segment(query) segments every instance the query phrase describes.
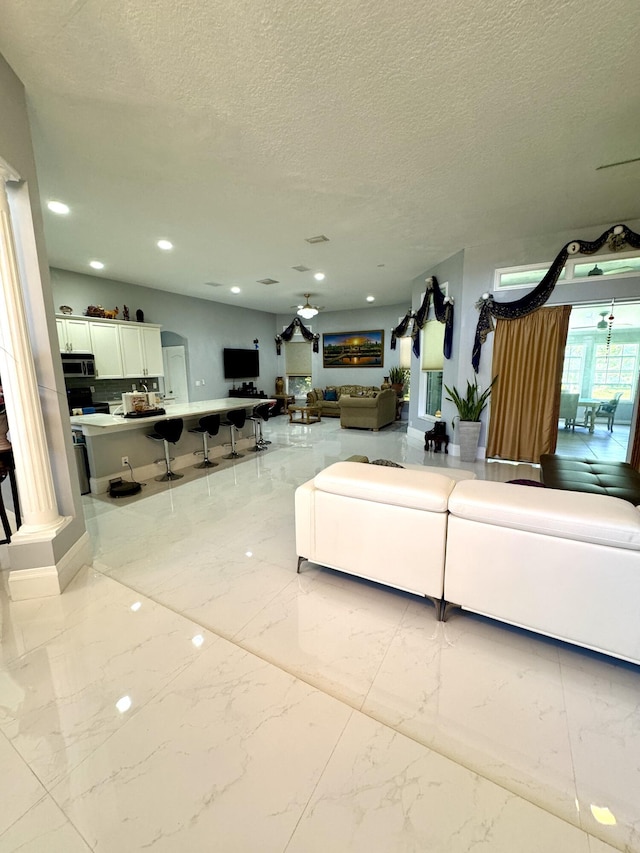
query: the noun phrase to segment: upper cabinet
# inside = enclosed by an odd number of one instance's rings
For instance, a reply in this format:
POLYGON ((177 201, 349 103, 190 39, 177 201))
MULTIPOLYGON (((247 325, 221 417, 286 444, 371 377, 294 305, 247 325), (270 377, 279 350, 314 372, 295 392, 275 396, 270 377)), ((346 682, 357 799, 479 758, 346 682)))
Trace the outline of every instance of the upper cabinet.
POLYGON ((114 321, 101 318, 79 318, 58 316, 56 321, 61 351, 78 351, 93 352, 96 364, 96 378, 105 379, 156 377, 164 375, 160 329, 160 326, 123 321, 114 321))
POLYGON ((164 372, 161 343, 160 328, 142 325, 135 326, 127 325, 120 328, 120 338, 124 377, 133 378, 150 376, 163 376, 164 372))
POLYGON ((58 317, 56 320, 60 351, 63 352, 92 352, 90 332, 90 322, 88 319, 78 318, 58 317))
POLYGON ((120 344, 120 328, 113 323, 92 323, 91 328, 92 351, 95 357, 96 378, 101 379, 123 378, 123 365, 120 344))

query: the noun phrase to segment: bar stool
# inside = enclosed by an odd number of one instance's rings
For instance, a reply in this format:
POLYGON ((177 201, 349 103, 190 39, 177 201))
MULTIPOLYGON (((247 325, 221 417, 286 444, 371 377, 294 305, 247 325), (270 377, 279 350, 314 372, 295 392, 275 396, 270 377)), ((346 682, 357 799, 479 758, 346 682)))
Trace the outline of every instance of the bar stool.
POLYGON ((235 431, 240 429, 244 426, 246 419, 246 411, 242 409, 230 411, 226 413, 226 419, 223 424, 230 427, 231 445, 231 452, 221 458, 232 459, 243 458, 245 454, 241 454, 236 451, 235 431))
POLYGON ((158 422, 155 425, 155 432, 146 435, 147 437, 155 441, 163 441, 164 445, 164 461, 162 458, 155 460, 156 462, 165 461, 166 467, 166 473, 155 478, 156 481, 162 482, 180 479, 184 476, 183 474, 175 473, 170 469, 170 461, 174 458, 169 456, 169 443, 176 444, 180 438, 183 430, 183 418, 176 418, 158 422))
POLYGON ((262 427, 262 422, 268 420, 271 403, 262 403, 254 407, 253 412, 249 419, 253 422, 254 431, 255 445, 249 449, 253 452, 257 452, 267 450, 268 446, 271 442, 264 439, 262 427))
POLYGON ((213 437, 218 434, 221 420, 219 413, 202 417, 199 421, 199 426, 190 429, 188 432, 202 435, 203 443, 203 450, 194 451, 194 455, 203 453, 203 462, 194 466, 197 470, 216 466, 219 464, 210 460, 208 456, 207 436, 213 437))

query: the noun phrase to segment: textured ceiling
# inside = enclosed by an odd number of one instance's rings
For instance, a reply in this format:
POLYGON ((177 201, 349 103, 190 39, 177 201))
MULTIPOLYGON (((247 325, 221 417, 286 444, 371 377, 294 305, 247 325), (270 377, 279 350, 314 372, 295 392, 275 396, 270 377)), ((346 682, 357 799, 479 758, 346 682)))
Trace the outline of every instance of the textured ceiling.
POLYGON ((107 277, 270 311, 287 311, 307 291, 330 311, 361 306, 370 292, 381 305, 409 299, 411 278, 466 246, 640 217, 640 163, 597 171, 597 165, 640 157, 640 10, 637 0, 486 0, 474 2, 275 0, 2 0, 0 50, 25 84, 29 100, 42 199, 61 198, 73 208, 64 219, 44 211, 51 265, 86 273, 91 257, 105 261, 107 277), (154 247, 158 238, 170 238, 176 249, 164 254, 154 247), (304 238, 326 234, 331 242, 310 246, 304 238), (324 283, 312 281, 316 269, 327 273, 324 283), (256 283, 267 276, 280 282, 269 286, 256 283), (312 270, 303 274, 291 268, 301 263, 312 270), (243 288, 239 297, 228 292, 231 284, 243 288))

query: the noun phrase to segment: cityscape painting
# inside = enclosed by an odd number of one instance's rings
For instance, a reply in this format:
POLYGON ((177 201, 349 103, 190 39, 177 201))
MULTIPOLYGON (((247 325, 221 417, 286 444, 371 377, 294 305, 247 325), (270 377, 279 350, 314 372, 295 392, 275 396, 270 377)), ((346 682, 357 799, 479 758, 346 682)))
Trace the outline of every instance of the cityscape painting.
POLYGON ((382 367, 384 356, 384 331, 380 330, 351 332, 333 333, 323 334, 323 367, 382 367))

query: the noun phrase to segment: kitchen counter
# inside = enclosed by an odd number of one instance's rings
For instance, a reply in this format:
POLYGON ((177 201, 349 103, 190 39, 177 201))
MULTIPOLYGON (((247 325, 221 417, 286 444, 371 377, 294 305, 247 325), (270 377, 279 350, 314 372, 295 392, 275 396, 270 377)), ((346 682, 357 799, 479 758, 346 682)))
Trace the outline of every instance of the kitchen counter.
POLYGON ((219 413, 223 414, 231 410, 246 409, 253 409, 258 403, 275 402, 275 400, 250 398, 222 398, 211 400, 181 404, 168 404, 164 406, 166 414, 141 418, 125 418, 119 415, 103 414, 91 414, 70 416, 72 426, 82 428, 83 435, 92 436, 114 432, 118 432, 147 427, 153 423, 171 418, 199 418, 209 414, 219 413))
MULTIPOLYGON (((162 472, 157 456, 162 455, 162 448, 147 438, 157 422, 173 418, 182 418, 185 422, 182 434, 177 444, 172 447, 171 454, 175 461, 172 466, 176 470, 193 466, 199 460, 193 455, 202 448, 201 436, 189 433, 190 428, 197 425, 199 419, 206 415, 218 413, 222 415, 232 410, 245 409, 251 411, 257 404, 276 400, 246 398, 225 398, 182 404, 165 404, 165 414, 139 418, 125 418, 119 415, 101 414, 72 415, 70 419, 73 428, 81 431, 85 437, 89 466, 89 479, 90 489, 93 494, 105 493, 108 489, 110 480, 119 477, 131 479, 131 470, 121 462, 125 456, 133 468, 133 474, 136 480, 148 480, 162 472)), ((218 435, 209 440, 210 456, 222 455, 226 451, 224 447, 229 441, 229 429, 221 426, 218 435)), ((240 447, 249 448, 251 441, 252 425, 249 421, 245 428, 246 437, 239 440, 240 447)))

